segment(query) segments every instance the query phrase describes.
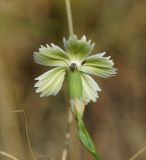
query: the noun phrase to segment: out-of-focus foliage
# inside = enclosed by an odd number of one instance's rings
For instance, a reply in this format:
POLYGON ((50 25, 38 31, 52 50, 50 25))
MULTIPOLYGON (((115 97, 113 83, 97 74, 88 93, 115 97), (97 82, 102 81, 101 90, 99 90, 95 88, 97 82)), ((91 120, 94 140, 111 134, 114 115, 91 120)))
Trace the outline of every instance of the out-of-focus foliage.
MULTIPOLYGON (((53 43, 62 45, 62 38, 68 36, 68 29, 66 15, 65 5, 63 0, 27 0, 23 1, 17 0, 0 0, 0 81, 1 85, 0 100, 0 149, 14 155, 22 160, 31 159, 27 146, 25 134, 24 118, 22 114, 11 113, 11 110, 23 109, 26 113, 28 121, 28 127, 32 145, 37 157, 47 156, 60 159, 61 153, 64 146, 64 137, 66 125, 68 106, 65 107, 65 96, 67 100, 65 89, 55 97, 41 98, 34 92, 34 78, 48 68, 34 64, 32 58, 33 52, 38 50, 40 44, 53 43)), ((98 151, 104 160, 126 160, 143 147, 146 146, 145 137, 146 139, 146 128, 145 124, 146 118, 145 114, 146 110, 145 106, 146 104, 146 87, 145 83, 146 79, 146 60, 145 56, 146 44, 146 0, 141 0, 71 0, 75 33, 80 36, 84 34, 89 38, 96 42, 95 49, 100 52, 105 51, 111 55, 115 62, 115 64, 118 69, 118 76, 105 80, 97 79, 102 89, 99 100, 95 103, 91 103, 86 109, 85 120, 89 130, 92 135, 98 151)), ((82 149, 77 141, 76 136, 75 125, 72 132, 72 140, 70 150, 70 160, 90 159, 89 155, 82 149)), ((146 155, 144 152, 140 157, 141 160, 145 160, 146 155)))

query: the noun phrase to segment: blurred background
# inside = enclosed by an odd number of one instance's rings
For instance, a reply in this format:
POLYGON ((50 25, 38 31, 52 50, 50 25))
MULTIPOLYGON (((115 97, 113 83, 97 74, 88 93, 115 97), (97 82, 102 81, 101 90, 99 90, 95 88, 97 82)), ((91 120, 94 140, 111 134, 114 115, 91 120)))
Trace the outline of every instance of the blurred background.
MULTIPOLYGON (((63 90, 55 97, 41 98, 35 93, 34 84, 34 78, 38 76, 49 68, 34 64, 32 57, 34 51, 38 51, 38 48, 42 45, 53 43, 63 47, 62 41, 63 37, 68 37, 68 30, 65 5, 64 0, 0 0, 0 91, 0 149, 13 155, 22 160, 32 160, 28 148, 25 132, 24 117, 22 113, 13 113, 10 111, 23 109, 26 113, 29 136, 36 157, 46 160, 53 156, 55 160, 61 159, 62 151, 64 147, 64 139, 66 128, 68 107, 65 102, 65 90, 63 90)), ((116 68, 118 68, 118 72, 117 76, 107 79, 96 78, 102 90, 99 94, 100 97, 96 103, 91 103, 86 108, 86 112, 84 117, 86 125, 94 140, 97 149, 103 160, 128 160, 132 156, 140 149, 146 146, 146 58, 146 0, 71 0, 75 34, 79 37, 85 34, 89 39, 96 43, 94 53, 106 51, 107 55, 111 55, 114 60, 116 68)), ((76 134, 75 123, 72 128, 72 137, 69 156, 68 160, 90 160, 92 158, 79 143, 76 134)), ((146 153, 143 153, 137 160, 146 160, 146 153)), ((4 156, 0 155, 0 160, 5 160, 4 156)))

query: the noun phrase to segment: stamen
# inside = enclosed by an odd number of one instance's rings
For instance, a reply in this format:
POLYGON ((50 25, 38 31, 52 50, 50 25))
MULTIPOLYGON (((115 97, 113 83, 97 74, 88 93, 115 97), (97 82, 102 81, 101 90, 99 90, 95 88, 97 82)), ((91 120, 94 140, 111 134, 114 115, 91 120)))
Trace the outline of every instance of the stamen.
POLYGON ((78 68, 77 64, 73 62, 72 64, 71 62, 70 68, 73 72, 74 70, 78 69, 78 68))
POLYGON ((72 62, 71 67, 76 68, 77 68, 77 64, 76 63, 73 63, 72 62))

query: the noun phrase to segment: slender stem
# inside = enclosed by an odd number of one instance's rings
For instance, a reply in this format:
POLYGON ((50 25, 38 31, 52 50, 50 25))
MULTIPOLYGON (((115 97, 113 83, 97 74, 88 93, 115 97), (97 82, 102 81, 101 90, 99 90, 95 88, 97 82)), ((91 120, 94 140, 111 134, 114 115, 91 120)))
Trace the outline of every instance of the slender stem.
POLYGON ((71 7, 70 0, 65 0, 66 6, 67 15, 68 21, 69 33, 71 37, 73 34, 73 22, 72 18, 71 7))
POLYGON ((27 141, 29 150, 31 155, 33 159, 33 160, 37 160, 37 159, 34 154, 32 149, 29 137, 28 133, 28 129, 26 116, 25 112, 22 110, 15 110, 17 111, 13 111, 11 112, 18 113, 23 113, 24 117, 25 129, 27 141))
POLYGON ((136 153, 136 154, 129 159, 130 160, 134 160, 145 151, 146 151, 146 147, 145 147, 141 149, 136 153))
MULTIPOLYGON (((69 149, 70 139, 70 131, 71 125, 73 121, 73 116, 70 110, 69 109, 69 114, 68 118, 67 127, 65 138, 65 148, 63 150, 61 160, 67 160, 68 153, 69 149)), ((73 34, 73 22, 72 18, 71 7, 70 0, 65 0, 66 8, 68 22, 69 34, 71 37, 73 34)))
POLYGON ((69 114, 68 119, 66 132, 65 139, 65 146, 62 153, 62 157, 61 160, 67 160, 68 153, 69 149, 70 139, 71 135, 70 137, 70 131, 71 125, 73 121, 73 116, 70 110, 69 109, 69 114))

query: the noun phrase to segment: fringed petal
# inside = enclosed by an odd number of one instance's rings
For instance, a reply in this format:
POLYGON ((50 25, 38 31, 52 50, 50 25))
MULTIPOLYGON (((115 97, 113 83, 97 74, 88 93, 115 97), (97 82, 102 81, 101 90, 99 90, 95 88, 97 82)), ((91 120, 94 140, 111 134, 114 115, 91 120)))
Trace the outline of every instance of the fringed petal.
POLYGON ((41 47, 39 50, 39 52, 34 52, 34 61, 39 64, 49 66, 66 66, 68 64, 69 56, 65 53, 66 52, 57 46, 53 44, 50 45, 52 46, 46 45, 46 47, 42 46, 41 47))
POLYGON ((84 61, 84 60, 90 53, 93 49, 94 48, 94 44, 95 43, 91 44, 91 40, 87 41, 85 36, 84 36, 80 39, 78 39, 76 35, 72 35, 74 36, 70 36, 68 40, 64 39, 66 38, 63 39, 65 48, 67 53, 68 53, 71 58, 72 59, 76 59, 84 61))
POLYGON ((92 74, 100 77, 107 78, 111 76, 114 76, 117 72, 116 73, 117 69, 113 67, 114 65, 114 64, 113 60, 110 60, 110 56, 108 57, 103 57, 105 54, 105 52, 102 53, 93 55, 94 56, 89 56, 86 60, 81 69, 81 71, 88 74, 92 74))
POLYGON ((91 101, 95 102, 97 100, 98 96, 98 91, 101 91, 100 87, 98 85, 92 77, 86 74, 82 73, 81 72, 81 76, 83 88, 83 94, 85 101, 86 105, 87 104, 91 101))
POLYGON ((39 96, 44 97, 42 96, 56 95, 60 90, 62 86, 63 82, 65 78, 66 71, 65 68, 61 67, 58 67, 56 68, 46 72, 40 76, 35 79, 39 81, 35 84, 35 87, 37 87, 36 91, 37 93, 39 92, 42 94, 39 96))

